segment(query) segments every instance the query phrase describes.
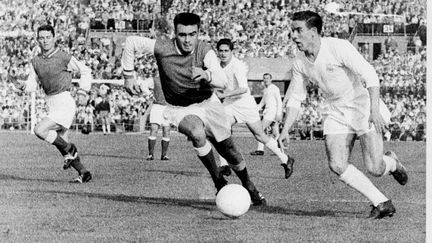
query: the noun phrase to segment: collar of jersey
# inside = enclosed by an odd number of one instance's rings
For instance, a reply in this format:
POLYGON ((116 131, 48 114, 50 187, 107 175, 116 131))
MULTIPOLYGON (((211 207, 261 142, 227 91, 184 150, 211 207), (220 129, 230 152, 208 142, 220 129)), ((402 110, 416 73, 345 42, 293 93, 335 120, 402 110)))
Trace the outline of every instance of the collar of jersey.
POLYGON ((47 56, 43 54, 42 55, 43 58, 50 58, 56 53, 60 50, 59 49, 55 49, 54 51, 47 56))

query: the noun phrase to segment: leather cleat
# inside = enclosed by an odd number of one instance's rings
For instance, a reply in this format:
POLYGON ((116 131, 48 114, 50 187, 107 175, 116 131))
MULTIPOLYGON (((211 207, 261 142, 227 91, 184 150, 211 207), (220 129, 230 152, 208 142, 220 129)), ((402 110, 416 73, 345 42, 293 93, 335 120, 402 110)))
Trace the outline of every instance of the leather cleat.
POLYGON ((252 205, 255 206, 265 206, 267 204, 266 200, 261 193, 256 190, 252 191, 249 191, 249 193, 251 197, 252 205))
POLYGON ((228 165, 224 165, 224 166, 219 167, 219 173, 225 176, 230 176, 232 172, 231 171, 230 167, 228 165))
POLYGON ((285 163, 281 163, 281 165, 284 169, 285 175, 285 179, 287 179, 292 175, 293 171, 293 165, 295 161, 292 157, 288 156, 288 160, 286 164, 285 163))
POLYGON ((147 160, 154 160, 154 156, 152 155, 148 155, 146 159, 147 160))
POLYGON ((170 158, 168 156, 164 155, 165 156, 161 156, 161 160, 170 160, 170 158))
POLYGON ((368 218, 379 219, 386 217, 392 217, 396 211, 396 210, 391 200, 389 200, 379 204, 375 207, 376 206, 372 206, 372 209, 368 218))
POLYGON ((81 174, 80 174, 77 178, 70 182, 73 183, 81 183, 79 184, 89 182, 92 178, 92 176, 90 172, 88 171, 81 174))
POLYGON ((388 151, 384 154, 394 159, 396 162, 396 170, 392 172, 388 173, 393 176, 396 181, 401 185, 405 185, 408 181, 408 175, 406 169, 399 160, 396 154, 392 151, 388 151))
POLYGON ((260 156, 264 155, 264 151, 258 150, 254 151, 249 154, 255 156, 260 156))

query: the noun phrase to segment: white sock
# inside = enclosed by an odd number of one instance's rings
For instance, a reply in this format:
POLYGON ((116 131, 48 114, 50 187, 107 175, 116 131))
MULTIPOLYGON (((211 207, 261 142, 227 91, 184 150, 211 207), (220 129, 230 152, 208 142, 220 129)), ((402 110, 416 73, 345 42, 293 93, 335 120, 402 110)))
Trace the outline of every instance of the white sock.
POLYGON ((390 200, 383 194, 382 194, 366 176, 354 166, 351 163, 344 172, 340 175, 339 179, 359 192, 365 196, 371 201, 374 206, 376 206, 381 203, 390 200))
POLYGON ((112 133, 111 132, 110 124, 106 125, 107 127, 107 129, 108 133, 112 133))
POLYGON ((264 151, 264 144, 259 142, 258 141, 258 145, 257 150, 260 151, 264 151))
POLYGON ((383 158, 383 160, 385 164, 385 171, 383 175, 385 175, 389 173, 389 172, 393 172, 397 169, 397 165, 396 160, 391 157, 384 155, 383 158))
POLYGON ((208 142, 210 141, 206 141, 205 145, 202 147, 198 148, 194 148, 195 152, 196 150, 197 155, 201 157, 205 156, 210 153, 210 152, 212 148, 210 143, 208 142))
POLYGON ((278 144, 276 140, 272 138, 270 138, 270 140, 264 145, 268 148, 275 154, 278 156, 282 163, 286 164, 288 160, 288 156, 282 152, 280 148, 279 149, 278 144))
POLYGON ((219 166, 228 166, 228 164, 226 160, 220 155, 219 156, 219 166))
POLYGON ((106 126, 104 125, 102 125, 102 129, 104 134, 106 133, 106 126))

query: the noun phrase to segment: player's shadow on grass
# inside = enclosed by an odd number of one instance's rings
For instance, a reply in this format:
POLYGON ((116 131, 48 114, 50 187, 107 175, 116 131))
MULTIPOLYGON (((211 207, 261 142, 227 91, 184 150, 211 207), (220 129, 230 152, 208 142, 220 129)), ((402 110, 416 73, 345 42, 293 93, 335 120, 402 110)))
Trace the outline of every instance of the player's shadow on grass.
POLYGON ((65 182, 62 180, 49 179, 41 178, 25 178, 12 175, 0 174, 0 180, 9 180, 26 181, 30 181, 47 182, 54 183, 61 182, 65 182))
MULTIPOLYGON (((156 197, 134 196, 118 194, 107 194, 99 193, 81 192, 59 191, 51 190, 53 191, 38 191, 43 193, 64 194, 69 195, 110 200, 119 202, 136 203, 142 203, 146 204, 170 206, 187 207, 200 210, 209 211, 215 211, 216 207, 214 199, 189 199, 167 198, 156 197)), ((291 209, 289 205, 285 207, 275 206, 251 206, 250 210, 270 214, 290 215, 312 217, 330 217, 341 218, 347 217, 364 218, 364 212, 346 211, 335 210, 337 211, 317 209, 319 210, 296 209, 293 205, 291 209)), ((226 218, 210 217, 213 219, 224 219, 226 218)))
POLYGON ((101 157, 116 158, 140 160, 144 160, 144 158, 142 157, 127 156, 123 155, 117 154, 116 155, 103 153, 99 154, 93 153, 80 153, 80 156, 86 157, 84 156, 101 157))

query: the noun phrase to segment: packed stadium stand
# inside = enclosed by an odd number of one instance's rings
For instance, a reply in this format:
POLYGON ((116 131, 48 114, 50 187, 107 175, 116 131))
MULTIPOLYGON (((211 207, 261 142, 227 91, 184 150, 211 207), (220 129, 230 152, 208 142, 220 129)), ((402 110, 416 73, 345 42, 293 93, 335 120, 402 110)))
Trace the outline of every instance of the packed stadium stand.
MULTIPOLYGON (((153 37, 168 37, 173 35, 172 21, 175 14, 184 11, 193 12, 202 17, 201 37, 214 45, 221 38, 231 38, 236 44, 235 54, 250 65, 268 68, 268 73, 279 73, 275 81, 284 92, 289 84, 289 63, 296 55, 296 48, 290 38, 290 18, 295 11, 311 9, 322 15, 325 23, 323 35, 347 39, 353 43, 367 60, 376 68, 381 81, 381 96, 392 112, 392 121, 386 136, 386 140, 425 140, 426 106, 426 0, 405 0, 359 1, 337 0, 333 2, 320 0, 263 0, 259 1, 245 0, 226 1, 220 0, 172 0, 168 1, 150 0, 139 1, 127 0, 38 0, 5 0, 0 2, 0 129, 19 130, 30 130, 30 95, 21 93, 14 89, 10 78, 27 79, 30 59, 40 51, 34 33, 40 25, 49 23, 55 27, 58 47, 85 62, 92 69, 94 81, 90 95, 86 95, 73 88, 72 93, 76 97, 78 108, 74 129, 88 132, 100 129, 94 110, 100 98, 100 90, 105 89, 110 100, 113 132, 141 131, 145 130, 145 112, 152 94, 138 97, 128 95, 122 87, 122 73, 120 59, 124 39, 129 35, 141 35, 153 37), (286 63, 287 71, 270 64, 275 62, 286 63)), ((322 138, 321 117, 317 108, 323 98, 317 88, 310 86, 307 101, 302 105, 303 111, 291 135, 298 139, 318 139, 322 138)), ((153 56, 142 56, 137 58, 135 69, 138 78, 144 80, 159 75, 153 56)), ((250 67, 249 79, 252 92, 259 100, 260 94, 259 78, 262 72, 250 67)), ((36 120, 40 119, 46 112, 42 93, 36 93, 34 105, 36 120)))

